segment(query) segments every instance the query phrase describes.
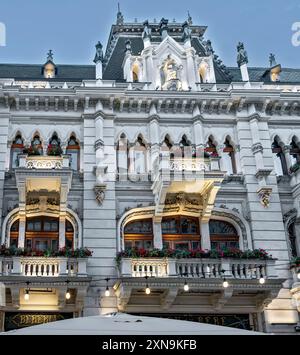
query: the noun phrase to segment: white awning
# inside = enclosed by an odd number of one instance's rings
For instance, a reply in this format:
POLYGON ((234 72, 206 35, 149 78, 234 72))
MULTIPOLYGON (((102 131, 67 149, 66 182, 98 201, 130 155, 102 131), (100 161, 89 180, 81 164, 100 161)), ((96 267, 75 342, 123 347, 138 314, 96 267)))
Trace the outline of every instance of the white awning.
POLYGON ((159 318, 130 315, 123 313, 114 313, 109 315, 76 318, 54 322, 2 333, 4 335, 82 335, 170 335, 256 335, 263 334, 256 332, 227 327, 218 326, 207 324, 187 321, 159 318))

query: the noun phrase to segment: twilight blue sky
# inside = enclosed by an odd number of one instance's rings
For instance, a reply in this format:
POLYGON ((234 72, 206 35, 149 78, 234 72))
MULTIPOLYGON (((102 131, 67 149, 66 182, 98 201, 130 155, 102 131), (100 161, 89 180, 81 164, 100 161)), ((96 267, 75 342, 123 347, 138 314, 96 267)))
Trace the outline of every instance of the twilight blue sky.
MULTIPOLYGON (((238 41, 244 41, 248 53, 250 66, 267 66, 269 52, 275 53, 277 61, 285 67, 300 67, 300 47, 294 47, 291 42, 292 32, 291 27, 294 22, 300 22, 300 0, 211 0, 207 1, 199 0, 120 0, 121 9, 126 21, 131 22, 136 18, 140 21, 156 18, 159 22, 162 16, 172 21, 174 17, 179 23, 186 19, 188 9, 195 24, 207 25, 206 38, 212 39, 213 47, 227 66, 236 66, 236 45, 238 41)), ((99 39, 105 46, 108 36, 111 24, 115 22, 117 9, 117 0, 1 0, 0 7, 0 21, 6 25, 7 35, 7 47, 0 47, 0 63, 43 63, 49 48, 53 49, 55 62, 59 64, 65 63, 76 64, 91 64, 94 56, 94 45, 99 39)))

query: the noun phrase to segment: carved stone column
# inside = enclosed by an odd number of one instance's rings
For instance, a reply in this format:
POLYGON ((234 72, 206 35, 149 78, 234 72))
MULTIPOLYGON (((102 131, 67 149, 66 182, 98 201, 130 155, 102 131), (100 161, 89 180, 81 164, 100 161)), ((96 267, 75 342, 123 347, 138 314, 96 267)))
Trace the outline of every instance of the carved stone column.
POLYGON ((18 243, 18 247, 20 248, 24 248, 25 246, 25 240, 26 222, 26 216, 25 214, 21 214, 19 220, 19 228, 18 243))
POLYGON ((200 218, 199 223, 200 221, 200 226, 201 244, 201 248, 205 250, 211 250, 211 245, 209 227, 209 220, 205 219, 204 220, 200 218))
POLYGON ((158 216, 159 217, 154 216, 153 219, 153 244, 154 248, 159 249, 163 249, 162 229, 161 226, 162 217, 158 216))

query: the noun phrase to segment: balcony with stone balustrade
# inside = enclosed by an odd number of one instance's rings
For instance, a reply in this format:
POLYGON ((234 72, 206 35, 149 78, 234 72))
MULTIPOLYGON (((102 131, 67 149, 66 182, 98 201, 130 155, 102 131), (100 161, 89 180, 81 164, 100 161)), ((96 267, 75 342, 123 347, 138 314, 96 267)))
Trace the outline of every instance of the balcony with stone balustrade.
POLYGON ((119 281, 115 284, 115 291, 119 298, 120 309, 133 312, 141 310, 140 298, 143 293, 147 298, 144 306, 154 311, 160 311, 180 305, 183 309, 191 307, 201 311, 215 311, 220 309, 234 311, 246 305, 248 310, 255 312, 262 309, 276 297, 284 280, 278 277, 275 268, 276 261, 271 259, 267 260, 254 259, 220 258, 195 258, 141 257, 135 258, 123 257, 118 260, 119 281), (146 296, 145 291, 147 286, 151 289, 151 293, 146 296), (188 293, 183 289, 186 284, 188 285, 188 293), (228 286, 224 288, 224 281, 228 281, 228 286))

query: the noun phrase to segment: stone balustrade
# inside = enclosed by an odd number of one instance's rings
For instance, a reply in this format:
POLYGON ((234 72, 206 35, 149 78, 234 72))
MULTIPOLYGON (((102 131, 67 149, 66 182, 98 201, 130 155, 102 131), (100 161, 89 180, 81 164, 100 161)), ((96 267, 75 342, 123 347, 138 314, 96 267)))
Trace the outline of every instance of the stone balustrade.
POLYGON ((57 156, 34 156, 20 155, 19 158, 19 168, 34 169, 58 169, 69 168, 70 163, 69 160, 69 155, 57 156))
POLYGON ((275 260, 266 260, 234 259, 230 258, 218 259, 181 259, 159 258, 122 258, 120 264, 119 271, 121 277, 167 277, 202 278, 223 278, 245 280, 258 279, 262 276, 266 278, 276 278, 275 267, 275 260))
POLYGON ((0 276, 14 276, 37 277, 53 277, 66 276, 70 277, 74 276, 81 277, 87 276, 86 266, 87 262, 86 258, 47 257, 0 257, 0 276))

